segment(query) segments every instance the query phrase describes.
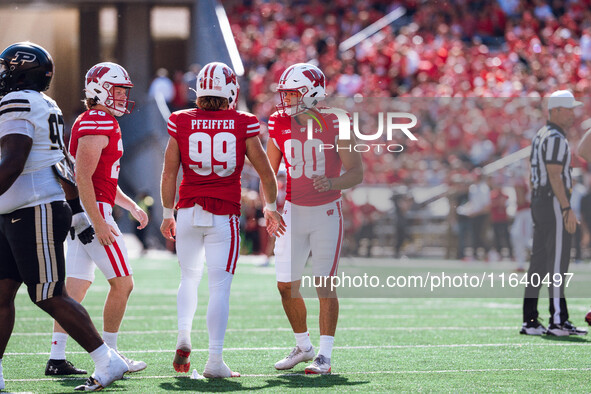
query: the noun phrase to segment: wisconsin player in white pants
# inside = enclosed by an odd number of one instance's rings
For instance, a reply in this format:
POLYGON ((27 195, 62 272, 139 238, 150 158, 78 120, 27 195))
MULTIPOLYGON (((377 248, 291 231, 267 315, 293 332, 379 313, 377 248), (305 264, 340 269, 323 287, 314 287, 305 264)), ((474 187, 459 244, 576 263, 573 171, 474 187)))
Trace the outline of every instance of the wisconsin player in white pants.
MULTIPOLYGON (((93 66, 87 73, 85 79, 86 111, 78 117, 72 128, 70 152, 76 159, 75 167, 81 202, 91 221, 96 232, 95 240, 84 245, 79 237, 69 241, 66 261, 67 291, 75 300, 82 302, 95 277, 94 273, 96 266, 102 271, 110 286, 103 312, 103 338, 108 346, 116 351, 119 330, 133 286, 132 271, 122 235, 112 216, 112 208, 115 203, 128 211, 140 224, 139 228, 145 227, 148 222, 147 214, 118 187, 119 164, 123 151, 120 126, 115 118, 131 112, 134 103, 128 100, 129 91, 133 85, 125 69, 116 63, 104 62, 93 66)), ((46 368, 46 375, 61 375, 81 372, 67 362, 67 368, 59 368, 56 361, 65 360, 67 333, 55 322, 50 358, 46 368)), ((131 360, 122 356, 128 364, 129 372, 137 372, 146 368, 146 362, 131 360)))
POLYGON ((197 79, 197 109, 184 110, 173 113, 168 120, 168 131, 170 137, 166 151, 160 191, 165 215, 160 229, 164 237, 177 243, 176 249, 181 271, 181 280, 177 297, 178 319, 178 336, 173 366, 177 372, 188 372, 190 367, 191 340, 190 335, 198 300, 197 293, 205 262, 207 260, 209 288, 209 303, 207 311, 207 324, 209 335, 209 356, 202 375, 209 378, 236 377, 241 375, 231 370, 223 361, 222 354, 225 333, 228 321, 230 288, 236 268, 240 247, 239 224, 241 190, 240 177, 246 156, 259 174, 266 199, 271 202, 265 209, 265 216, 273 232, 278 235, 284 230, 283 220, 276 210, 277 183, 259 139, 259 121, 254 115, 234 110, 238 91, 236 76, 228 66, 222 63, 209 63, 200 72, 197 79), (177 222, 172 215, 175 202, 177 175, 181 164, 183 168, 183 179, 179 189, 178 213, 177 222))
POLYGON ((310 340, 306 322, 306 307, 299 290, 303 270, 311 251, 311 262, 315 277, 326 277, 336 275, 343 237, 343 224, 341 204, 341 191, 359 184, 363 178, 363 168, 360 154, 351 149, 355 140, 340 140, 338 120, 335 115, 318 112, 316 104, 325 97, 325 77, 321 70, 311 64, 298 63, 286 69, 279 80, 278 90, 281 95, 281 104, 269 120, 270 139, 267 145, 267 154, 273 169, 276 173, 283 159, 287 170, 287 193, 284 214, 287 227, 286 234, 275 242, 275 256, 277 284, 285 311, 295 335, 296 345, 288 356, 274 365, 277 370, 291 369, 300 362, 314 360, 305 370, 305 374, 327 374, 331 372, 332 349, 338 317, 339 305, 336 292, 327 287, 317 287, 320 306, 320 349, 316 356, 310 340), (313 138, 308 139, 306 129, 309 118, 314 120, 313 138))

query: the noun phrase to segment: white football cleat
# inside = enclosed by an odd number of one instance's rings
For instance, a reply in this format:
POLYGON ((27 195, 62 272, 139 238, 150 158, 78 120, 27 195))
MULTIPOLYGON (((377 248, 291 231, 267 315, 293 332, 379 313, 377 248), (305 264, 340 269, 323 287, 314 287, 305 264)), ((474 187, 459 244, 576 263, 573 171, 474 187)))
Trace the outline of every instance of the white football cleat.
POLYGON ((83 385, 76 386, 75 389, 77 391, 100 391, 104 388, 96 379, 91 376, 86 381, 83 385))
POLYGON ((226 365, 224 361, 221 361, 221 363, 212 363, 208 360, 205 366, 205 368, 202 376, 206 378, 221 378, 240 377, 240 373, 231 371, 231 369, 226 365))
POLYGON ((105 370, 100 370, 96 369, 92 376, 88 378, 85 384, 76 387, 75 390, 82 391, 99 391, 108 386, 113 382, 117 380, 122 379, 124 374, 128 371, 128 365, 118 353, 112 349, 109 349, 109 364, 105 370))
POLYGON ((278 370, 284 370, 292 368, 301 362, 313 361, 315 354, 314 349, 312 346, 307 350, 302 350, 299 346, 295 346, 292 350, 289 355, 275 364, 275 368, 278 370))
POLYGON ((322 355, 318 355, 315 359, 313 363, 309 366, 305 368, 305 374, 320 374, 325 375, 331 373, 331 368, 330 359, 325 357, 322 355))
POLYGON ((112 349, 127 363, 128 367, 128 372, 131 373, 138 372, 143 370, 146 369, 147 365, 144 361, 138 361, 132 360, 123 355, 117 350, 112 349))

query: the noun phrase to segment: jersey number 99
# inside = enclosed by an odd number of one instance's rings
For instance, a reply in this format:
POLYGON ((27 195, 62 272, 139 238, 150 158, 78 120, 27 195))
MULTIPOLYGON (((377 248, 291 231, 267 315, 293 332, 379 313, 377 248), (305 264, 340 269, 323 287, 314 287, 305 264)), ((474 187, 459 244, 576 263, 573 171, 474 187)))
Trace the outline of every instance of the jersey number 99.
POLYGON ((236 138, 234 134, 226 132, 222 132, 214 135, 213 137, 206 133, 197 132, 190 135, 189 140, 189 158, 197 164, 191 164, 190 167, 194 172, 201 176, 207 176, 213 173, 221 177, 227 177, 234 173, 237 164, 236 153, 236 138))

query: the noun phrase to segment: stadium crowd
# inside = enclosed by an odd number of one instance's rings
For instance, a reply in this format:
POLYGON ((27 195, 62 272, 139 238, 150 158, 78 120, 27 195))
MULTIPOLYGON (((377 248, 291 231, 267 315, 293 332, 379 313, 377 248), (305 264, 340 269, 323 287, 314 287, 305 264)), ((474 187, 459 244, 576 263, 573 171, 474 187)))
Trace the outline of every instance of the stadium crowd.
MULTIPOLYGON (((289 64, 314 59, 326 75, 327 95, 331 97, 395 98, 411 108, 419 121, 414 131, 418 141, 404 141, 404 153, 372 152, 363 155, 366 185, 436 186, 444 183, 451 184, 454 176, 468 176, 474 168, 486 165, 530 145, 532 137, 545 119, 542 99, 555 89, 570 89, 579 97, 586 97, 591 90, 591 0, 552 1, 501 0, 425 2, 372 0, 305 1, 291 3, 259 0, 243 2, 227 0, 223 2, 246 70, 241 85, 241 92, 248 108, 262 121, 264 138, 264 127, 278 100, 275 90, 278 77, 289 64), (339 44, 399 7, 404 7, 406 13, 398 20, 349 49, 341 51, 339 44)), ((576 143, 583 130, 583 115, 591 110, 591 103, 584 99, 585 107, 581 110, 570 140, 576 143)), ((376 129, 375 119, 362 123, 366 133, 376 129)), ((587 163, 575 156, 573 166, 581 168, 587 163)), ((506 181, 510 174, 500 171, 496 179, 506 181)), ((246 187, 251 183, 247 171, 245 178, 246 187)), ((178 92, 187 91, 180 86, 178 92)))

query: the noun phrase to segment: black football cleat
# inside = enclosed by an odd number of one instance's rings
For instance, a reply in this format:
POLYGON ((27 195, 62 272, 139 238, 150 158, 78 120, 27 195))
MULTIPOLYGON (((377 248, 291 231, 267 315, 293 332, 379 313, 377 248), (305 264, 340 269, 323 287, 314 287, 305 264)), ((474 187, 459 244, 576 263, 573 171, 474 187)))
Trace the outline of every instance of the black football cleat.
POLYGON ((66 375, 81 374, 87 374, 87 371, 77 368, 70 362, 66 360, 57 360, 52 359, 48 360, 45 372, 45 375, 50 376, 66 375))

